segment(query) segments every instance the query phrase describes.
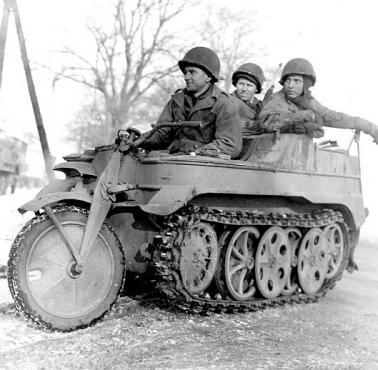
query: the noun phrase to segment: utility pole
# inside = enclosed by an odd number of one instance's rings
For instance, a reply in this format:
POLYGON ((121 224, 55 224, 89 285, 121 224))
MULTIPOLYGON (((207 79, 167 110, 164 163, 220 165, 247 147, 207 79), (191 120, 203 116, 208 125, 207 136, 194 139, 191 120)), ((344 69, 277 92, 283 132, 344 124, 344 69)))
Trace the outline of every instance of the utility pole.
POLYGON ((1 86, 2 71, 5 47, 7 32, 9 13, 11 9, 14 15, 21 56, 24 68, 28 89, 33 109, 38 132, 45 164, 46 173, 50 181, 54 180, 55 178, 52 168, 53 163, 53 159, 50 152, 46 134, 38 101, 34 84, 32 77, 30 65, 26 49, 26 45, 16 0, 4 0, 4 7, 3 18, 0 33, 0 88, 1 86), (2 28, 4 23, 4 29, 2 28))
POLYGON ((0 30, 0 90, 1 88, 2 78, 3 66, 5 50, 7 34, 8 24, 9 15, 10 11, 10 4, 9 0, 4 0, 3 13, 1 25, 0 30))

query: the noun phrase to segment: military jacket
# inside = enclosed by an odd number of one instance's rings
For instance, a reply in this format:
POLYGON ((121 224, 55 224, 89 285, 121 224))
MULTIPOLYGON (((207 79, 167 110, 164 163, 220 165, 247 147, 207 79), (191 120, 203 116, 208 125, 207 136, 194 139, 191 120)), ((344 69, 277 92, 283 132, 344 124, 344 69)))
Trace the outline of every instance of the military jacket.
POLYGON ((327 127, 350 129, 358 129, 368 134, 372 134, 374 128, 374 124, 362 118, 349 115, 329 109, 321 104, 310 94, 306 97, 307 107, 305 108, 298 106, 286 98, 283 89, 271 95, 268 101, 264 105, 260 114, 260 126, 266 131, 271 131, 276 128, 287 124, 306 121, 307 122, 315 122, 327 127))
POLYGON ((240 99, 235 90, 231 95, 237 106, 240 117, 240 120, 242 128, 242 132, 243 136, 250 134, 256 134, 260 132, 260 128, 258 122, 259 116, 262 106, 262 102, 255 97, 252 103, 247 102, 240 99))
POLYGON ((193 103, 191 96, 187 93, 186 89, 180 90, 174 94, 163 110, 157 122, 202 121, 204 127, 200 128, 161 128, 154 132, 145 142, 143 146, 147 150, 156 149, 169 149, 170 153, 184 153, 195 152, 196 154, 214 156, 221 154, 229 155, 232 159, 238 157, 241 151, 242 145, 242 141, 240 119, 235 105, 230 99, 227 94, 214 85, 212 85, 207 93, 200 97, 193 103))

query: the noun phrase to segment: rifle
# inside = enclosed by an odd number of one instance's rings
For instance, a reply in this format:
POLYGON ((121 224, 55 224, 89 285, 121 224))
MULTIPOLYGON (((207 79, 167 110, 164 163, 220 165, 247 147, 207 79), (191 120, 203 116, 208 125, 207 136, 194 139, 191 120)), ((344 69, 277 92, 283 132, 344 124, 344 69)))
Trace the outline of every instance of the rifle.
POLYGON ((274 84, 281 71, 282 65, 282 63, 279 63, 278 67, 274 72, 272 77, 270 81, 270 86, 266 92, 263 99, 263 104, 265 104, 267 100, 268 100, 273 93, 275 86, 274 84))

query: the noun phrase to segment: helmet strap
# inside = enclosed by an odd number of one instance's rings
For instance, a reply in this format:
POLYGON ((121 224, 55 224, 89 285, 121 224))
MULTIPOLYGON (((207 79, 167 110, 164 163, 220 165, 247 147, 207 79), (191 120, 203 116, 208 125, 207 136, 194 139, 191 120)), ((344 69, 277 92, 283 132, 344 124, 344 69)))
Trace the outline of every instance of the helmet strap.
POLYGON ((313 83, 312 79, 305 75, 303 75, 303 79, 304 93, 310 89, 313 85, 313 83))

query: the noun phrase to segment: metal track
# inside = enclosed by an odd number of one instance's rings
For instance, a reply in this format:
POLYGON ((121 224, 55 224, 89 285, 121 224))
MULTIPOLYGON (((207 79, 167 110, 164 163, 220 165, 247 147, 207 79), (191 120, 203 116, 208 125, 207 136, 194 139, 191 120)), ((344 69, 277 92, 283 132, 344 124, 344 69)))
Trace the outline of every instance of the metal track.
POLYGON ((204 312, 240 312, 255 311, 270 307, 292 303, 306 303, 316 301, 334 287, 337 281, 341 279, 344 270, 347 264, 349 253, 349 242, 345 242, 343 257, 340 268, 334 277, 326 281, 316 294, 312 295, 298 292, 290 296, 280 296, 274 299, 259 299, 255 298, 245 301, 238 301, 230 299, 212 299, 208 294, 204 294, 200 297, 192 295, 183 285, 179 269, 180 247, 183 239, 190 227, 197 222, 203 221, 213 224, 219 224, 237 226, 265 226, 296 227, 303 228, 324 227, 336 222, 341 223, 347 229, 341 213, 329 209, 325 209, 308 214, 294 214, 268 213, 253 211, 227 210, 190 206, 178 214, 172 216, 168 219, 167 226, 159 236, 155 237, 154 266, 162 280, 159 287, 166 296, 171 299, 174 304, 183 309, 195 313, 204 312))

